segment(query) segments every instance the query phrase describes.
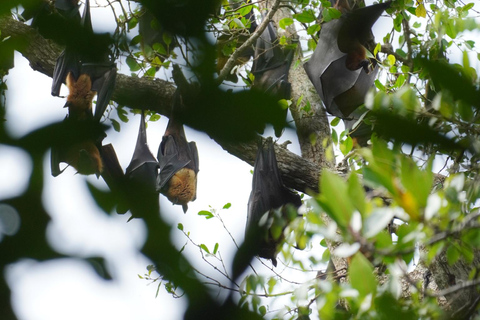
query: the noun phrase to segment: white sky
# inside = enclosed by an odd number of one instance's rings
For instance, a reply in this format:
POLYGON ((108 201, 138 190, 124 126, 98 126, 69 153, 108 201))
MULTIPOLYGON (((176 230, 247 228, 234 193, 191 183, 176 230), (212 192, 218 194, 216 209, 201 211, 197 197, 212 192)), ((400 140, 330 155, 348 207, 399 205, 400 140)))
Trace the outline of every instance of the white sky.
MULTIPOLYGON (((107 216, 95 205, 86 188, 85 179, 100 187, 106 187, 101 179, 76 175, 74 169, 69 168, 57 178, 50 176, 50 153, 44 158, 45 178, 44 204, 53 217, 48 230, 48 236, 57 251, 80 257, 95 256, 104 256, 114 281, 104 281, 84 262, 78 259, 63 259, 39 263, 35 261, 20 261, 10 266, 6 273, 13 295, 13 304, 18 317, 25 320, 86 319, 94 320, 99 319, 181 319, 186 299, 174 299, 161 288, 155 300, 157 285, 138 278, 138 274, 144 275, 149 261, 137 252, 146 238, 143 222, 139 220, 127 221, 129 214, 107 216)), ((197 200, 189 205, 188 214, 183 214, 180 206, 172 206, 165 197, 160 196, 163 218, 173 226, 172 238, 179 249, 188 241, 175 226, 181 222, 197 244, 204 243, 211 249, 217 241, 228 270, 235 246, 217 219, 206 220, 196 214, 201 210, 209 210, 209 206, 220 210, 226 202, 232 202, 232 207, 220 213, 226 225, 238 243, 242 242, 246 217, 247 203, 251 187, 251 166, 228 154, 205 134, 186 128, 187 139, 196 141, 199 150, 200 164, 197 200)), ((50 96, 51 79, 31 69, 26 60, 19 54, 15 55, 15 67, 8 76, 7 113, 7 130, 16 136, 21 136, 35 129, 64 118, 67 110, 63 109, 65 99, 50 96)), ((30 172, 24 169, 31 166, 27 157, 16 149, 0 145, 0 200, 17 195, 25 189, 30 172)), ((123 169, 127 167, 135 145, 140 116, 130 117, 129 123, 123 125, 120 134, 110 129, 104 143, 113 143, 123 169)), ((152 153, 156 153, 168 119, 163 117, 160 121, 148 124, 147 134, 152 153)), ((197 248, 188 243, 185 252, 194 266, 228 284, 225 280, 202 260, 197 248)), ((94 28, 107 30, 114 25, 97 9, 92 9, 94 28), (100 19, 107 23, 106 27, 98 28, 97 24, 100 19)), ((289 150, 299 153, 298 143, 294 134, 286 132, 282 138, 292 140, 289 150)), ((269 276, 274 274, 256 261, 254 267, 269 276)), ((313 278, 315 273, 303 274, 304 280, 313 278)), ((270 310, 278 309, 279 305, 272 304, 270 310)), ((382 36, 389 30, 378 30, 382 36)), ((282 271, 281 262, 277 271, 282 271)))

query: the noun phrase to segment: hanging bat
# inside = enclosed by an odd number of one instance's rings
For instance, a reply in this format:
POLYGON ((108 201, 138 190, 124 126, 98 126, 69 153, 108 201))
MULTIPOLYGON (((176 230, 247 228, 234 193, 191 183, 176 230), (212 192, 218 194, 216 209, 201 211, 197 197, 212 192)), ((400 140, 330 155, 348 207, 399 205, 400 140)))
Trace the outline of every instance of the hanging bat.
MULTIPOLYGON (((166 130, 159 148, 157 156, 160 167, 160 172, 157 179, 157 191, 163 194, 174 204, 182 205, 184 213, 188 210, 187 203, 196 199, 197 179, 197 174, 199 170, 199 161, 197 148, 195 142, 187 142, 183 126, 183 124, 179 122, 172 116, 169 120, 166 130)), ((173 111, 181 105, 181 96, 178 90, 175 94, 173 105, 173 111)))
MULTIPOLYGON (((291 85, 288 81, 288 75, 293 56, 293 50, 285 49, 279 46, 277 34, 272 22, 270 22, 262 34, 257 40, 255 50, 255 56, 251 71, 255 77, 252 88, 259 90, 271 95, 277 99, 290 99, 291 95, 291 85)), ((284 126, 278 126, 274 128, 276 136, 279 137, 282 133, 284 126)), ((284 109, 284 118, 286 119, 288 109, 284 109)))
MULTIPOLYGON (((48 19, 53 12, 51 6, 45 1, 38 2, 34 2, 31 4, 24 4, 25 8, 21 15, 23 19, 28 20, 33 19, 31 25, 34 29, 38 25, 38 21, 44 19, 48 19)), ((55 10, 64 18, 68 20, 75 21, 80 21, 79 4, 78 5, 79 0, 54 0, 54 6, 55 10)))
POLYGON ((79 174, 87 175, 94 174, 99 175, 103 169, 103 164, 98 147, 105 136, 104 129, 99 123, 91 120, 78 121, 67 116, 63 122, 61 136, 54 139, 51 152, 51 174, 55 177, 62 173, 65 169, 60 169, 60 163, 63 162, 75 168, 79 174))
POLYGON ((278 250, 278 246, 284 238, 283 233, 287 223, 287 215, 285 206, 289 204, 296 208, 301 207, 301 201, 300 197, 285 186, 282 181, 277 162, 273 143, 270 137, 266 143, 267 145, 266 150, 260 141, 259 145, 253 171, 252 189, 248 203, 248 213, 245 238, 252 240, 249 237, 258 237, 258 243, 257 253, 260 257, 271 260, 273 265, 277 266, 276 255, 278 250), (282 232, 280 236, 275 238, 271 232, 271 225, 282 224, 281 228, 282 232))
POLYGON ((159 165, 156 159, 149 149, 147 142, 145 120, 144 112, 142 110, 141 119, 138 136, 134 152, 130 163, 126 170, 125 176, 128 182, 126 183, 132 183, 139 187, 144 191, 157 194, 156 189, 156 184, 159 165))
MULTIPOLYGON (((83 90, 87 90, 91 93, 76 97, 76 99, 87 99, 92 101, 96 93, 97 97, 94 119, 100 120, 110 100, 115 85, 116 73, 116 67, 114 63, 109 61, 88 61, 95 60, 91 56, 81 52, 76 52, 75 48, 71 48, 67 46, 58 58, 54 70, 51 94, 54 96, 59 96, 61 84, 66 82, 68 88, 70 93, 66 106, 70 108, 69 101, 74 98, 72 94, 72 89, 78 93, 80 84, 84 85, 83 90)), ((89 0, 87 0, 81 22, 86 32, 93 34, 90 12, 89 0)))
MULTIPOLYGON (((132 212, 132 216, 140 216, 146 211, 141 208, 148 208, 148 211, 159 207, 158 196, 156 189, 156 184, 159 165, 156 159, 149 149, 147 141, 144 110, 141 115, 138 136, 133 155, 129 165, 126 169, 123 185, 125 192, 127 192, 125 201, 120 202, 117 208, 117 212, 121 214, 125 213, 129 208, 132 212)), ((157 213, 159 211, 155 209, 157 213)))
MULTIPOLYGON (((343 14, 340 18, 323 24, 320 33, 317 47, 309 61, 304 66, 308 76, 315 87, 329 113, 340 118, 345 119, 359 106, 364 103, 364 98, 368 90, 372 87, 378 71, 378 67, 375 59, 367 59, 366 54, 366 49, 372 50, 375 43, 370 29, 385 9, 389 7, 390 1, 362 8, 352 10, 343 14)), ((341 11, 346 12, 350 7, 342 6, 341 11)))
MULTIPOLYGON (((58 59, 54 71, 52 90, 52 95, 58 96, 61 84, 65 81, 69 91, 65 105, 68 109, 68 116, 65 121, 69 126, 81 124, 85 127, 92 121, 98 123, 110 99, 113 89, 116 73, 115 65, 109 62, 101 63, 95 63, 89 62, 87 57, 68 46, 58 59), (97 94, 97 104, 94 115, 92 109, 92 104, 95 94, 97 94)), ((101 174, 103 166, 98 148, 105 134, 89 134, 83 139, 77 139, 61 145, 52 146, 51 165, 52 175, 57 176, 64 170, 60 170, 60 162, 65 162, 72 166, 81 174, 101 174)), ((85 32, 93 33, 91 22, 89 0, 85 4, 85 8, 80 24, 85 28, 85 32)))

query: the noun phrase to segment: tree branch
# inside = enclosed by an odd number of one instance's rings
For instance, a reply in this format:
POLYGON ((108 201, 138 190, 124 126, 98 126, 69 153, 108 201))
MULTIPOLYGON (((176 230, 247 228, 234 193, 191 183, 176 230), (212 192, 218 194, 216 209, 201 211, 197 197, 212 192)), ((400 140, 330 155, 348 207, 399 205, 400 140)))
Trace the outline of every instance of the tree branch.
MULTIPOLYGON (((152 110, 169 118, 171 110, 171 103, 175 88, 172 83, 158 79, 154 80, 127 76, 122 74, 118 74, 112 100, 119 104, 132 108, 152 110)), ((60 46, 49 40, 45 39, 34 29, 8 16, 0 16, 0 28, 2 37, 10 37, 20 39, 22 44, 18 47, 18 51, 29 61, 32 68, 52 78, 55 63, 62 50, 60 46)), ((276 146, 277 158, 284 183, 289 187, 302 192, 319 192, 318 185, 321 167, 281 147, 276 146)), ((216 142, 231 154, 252 165, 255 161, 257 146, 255 140, 248 143, 230 143, 216 138, 216 142)))

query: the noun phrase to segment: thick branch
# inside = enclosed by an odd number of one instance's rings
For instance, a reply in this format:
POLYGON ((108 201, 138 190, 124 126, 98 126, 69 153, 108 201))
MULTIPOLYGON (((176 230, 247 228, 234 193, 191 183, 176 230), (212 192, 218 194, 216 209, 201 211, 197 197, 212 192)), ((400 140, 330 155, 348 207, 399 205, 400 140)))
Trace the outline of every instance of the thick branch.
MULTIPOLYGON (((166 116, 170 116, 171 101, 175 89, 174 85, 166 81, 158 79, 153 80, 126 76, 119 73, 116 80, 116 85, 112 100, 127 107, 151 110, 166 116)), ((55 62, 61 52, 61 48, 51 41, 45 39, 36 31, 30 27, 9 17, 3 16, 0 20, 0 29, 4 38, 9 36, 24 40, 18 49, 26 59, 30 61, 32 68, 50 77, 52 76, 55 62)), ((299 191, 305 192, 310 191, 318 192, 318 183, 321 167, 283 148, 277 146, 277 157, 284 182, 288 186, 299 191)), ((256 142, 234 144, 217 139, 217 143, 230 153, 252 165, 255 159, 257 147, 256 142)))

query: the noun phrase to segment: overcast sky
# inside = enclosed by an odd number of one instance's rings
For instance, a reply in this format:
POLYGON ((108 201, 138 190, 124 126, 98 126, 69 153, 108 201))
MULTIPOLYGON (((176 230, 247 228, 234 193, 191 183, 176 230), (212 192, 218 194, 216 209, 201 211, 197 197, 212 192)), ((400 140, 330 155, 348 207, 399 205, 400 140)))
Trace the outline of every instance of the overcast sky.
MULTIPOLYGON (((50 174, 50 154, 46 153, 44 161, 45 176, 44 204, 53 217, 48 230, 48 236, 54 248, 61 252, 80 257, 104 255, 114 280, 104 281, 85 263, 78 259, 66 259, 40 262, 24 260, 11 265, 7 272, 7 278, 12 289, 14 307, 20 319, 29 320, 82 319, 181 319, 186 299, 174 299, 161 288, 156 299, 157 283, 150 284, 136 275, 146 273, 146 267, 150 262, 137 252, 146 238, 143 222, 137 219, 127 223, 130 214, 107 216, 95 205, 86 188, 85 179, 102 188, 106 188, 103 180, 74 174, 76 170, 69 168, 55 179, 50 174)), ((248 197, 251 189, 251 173, 252 167, 224 151, 205 134, 186 128, 187 140, 196 141, 200 159, 197 200, 189 205, 189 211, 184 215, 180 206, 173 206, 165 197, 160 196, 162 217, 174 226, 181 222, 197 244, 204 243, 210 249, 218 242, 220 252, 229 268, 234 250, 234 245, 228 234, 217 219, 206 220, 197 214, 200 210, 221 209, 228 201, 232 204, 231 208, 220 213, 228 229, 238 242, 242 242, 246 218, 248 197)), ((50 96, 51 79, 31 69, 26 60, 19 54, 15 55, 15 67, 8 76, 7 109, 7 128, 12 135, 19 136, 50 123, 60 121, 66 116, 65 99, 50 96)), ((17 195, 25 190, 30 171, 24 169, 30 166, 28 158, 16 149, 0 145, 0 200, 17 195)), ((140 119, 138 115, 130 117, 130 121, 122 126, 120 134, 110 129, 104 143, 113 143, 123 169, 127 167, 134 149, 140 119)), ((160 121, 148 124, 147 135, 152 154, 156 153, 168 120, 163 116, 160 121)), ((109 9, 92 9, 93 22, 95 30, 106 31, 114 25, 109 9)), ((202 261, 200 253, 192 244, 188 244, 185 252, 194 265, 203 271, 229 283, 202 261)), ((187 242, 186 237, 174 227, 171 235, 179 249, 187 242)), ((294 143, 288 149, 300 153, 294 133, 286 131, 280 142, 289 139, 294 143)), ((273 273, 256 261, 254 267, 269 276, 273 273)), ((376 26, 381 38, 390 29, 376 26)), ((304 279, 311 279, 316 275, 312 273, 303 274, 304 279)), ((119 65, 121 72, 128 74, 124 66, 119 65)), ((284 269, 280 262, 278 272, 284 269)), ((111 117, 116 118, 114 111, 111 117)), ((271 309, 278 307, 272 304, 271 309)), ((309 252, 297 254, 313 254, 309 252)))

